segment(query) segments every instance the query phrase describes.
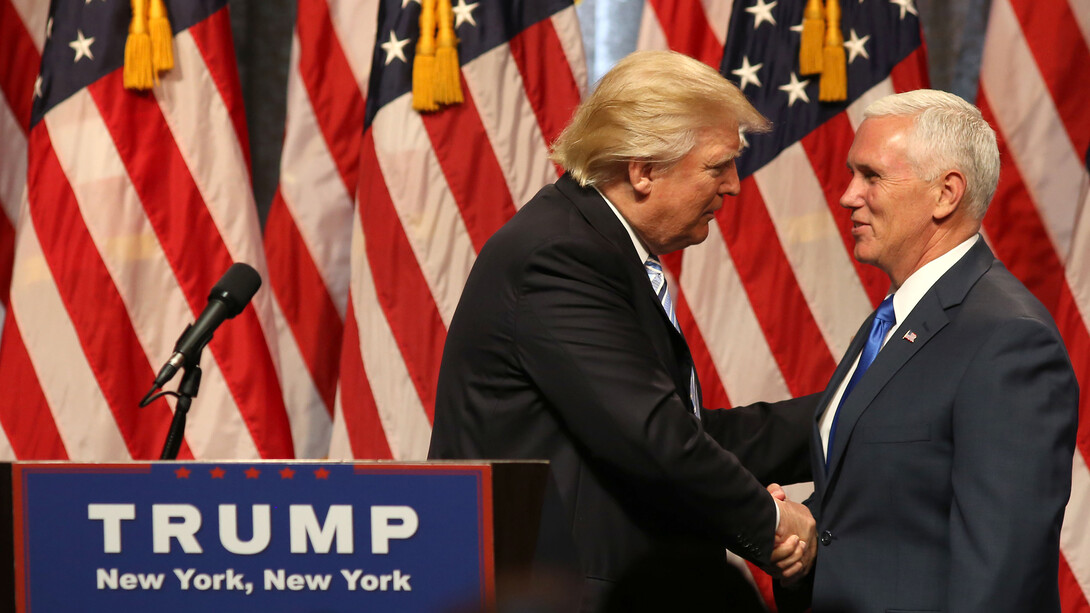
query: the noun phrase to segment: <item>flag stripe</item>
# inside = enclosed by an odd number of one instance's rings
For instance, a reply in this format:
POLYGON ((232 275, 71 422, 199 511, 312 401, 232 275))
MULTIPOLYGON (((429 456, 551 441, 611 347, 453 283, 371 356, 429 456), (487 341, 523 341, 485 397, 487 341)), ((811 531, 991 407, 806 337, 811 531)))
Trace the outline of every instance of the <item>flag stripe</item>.
POLYGON ((796 280, 826 344, 833 355, 843 355, 858 325, 874 308, 870 298, 863 290, 849 254, 842 247, 842 241, 809 158, 801 144, 795 143, 786 148, 774 159, 753 175, 775 229, 775 235, 789 261, 796 280))
POLYGON ((477 137, 485 132, 472 96, 463 79, 464 101, 443 113, 422 115, 422 120, 446 182, 458 207, 474 249, 479 252, 487 239, 516 212, 509 192, 505 187, 505 178, 489 141, 477 137))
POLYGON ((275 204, 270 208, 265 227, 270 282, 302 357, 327 412, 332 416, 338 375, 338 359, 343 332, 343 324, 340 313, 333 302, 310 253, 278 190, 275 204), (276 246, 271 248, 272 240, 276 246))
MULTIPOLYGON (((396 173, 406 170, 414 170, 417 165, 402 159, 399 165, 383 165, 382 174, 361 182, 359 200, 367 205, 357 207, 367 247, 366 253, 377 296, 397 344, 399 351, 429 422, 434 418, 435 386, 446 331, 445 324, 415 255, 395 207, 393 196, 385 187, 421 190, 434 183, 412 175, 402 176, 396 173), (379 176, 385 178, 385 186, 376 180, 379 176)), ((381 161, 376 149, 378 137, 373 129, 365 133, 360 165, 365 168, 379 168, 381 161)), ((469 264, 454 265, 463 280, 469 264)), ((456 299, 454 295, 447 315, 452 314, 456 299)), ((368 365, 368 356, 364 353, 364 366, 368 365)), ((392 135, 393 139, 400 140, 403 135, 392 135)), ((386 406, 379 402, 380 412, 386 406)), ((414 202, 427 202, 422 197, 414 202)), ((442 241, 443 234, 435 237, 442 241)), ((384 111, 392 108, 387 104, 384 111)), ((377 119, 376 124, 384 123, 377 119)))
MULTIPOLYGON (((126 134, 126 127, 134 121, 142 128, 118 142, 118 152, 133 182, 132 186, 143 203, 147 217, 190 307, 194 320, 207 303, 207 292, 231 265, 232 258, 197 184, 179 144, 190 144, 185 138, 176 141, 166 118, 153 97, 115 95, 122 89, 121 71, 115 71, 89 86, 107 126, 113 135, 126 134), (147 151, 158 151, 156 156, 143 155, 147 151), (201 258, 189 257, 193 252, 201 254, 201 258), (172 206, 159 206, 165 202, 172 206)), ((293 457, 291 437, 282 395, 275 377, 276 372, 254 308, 247 308, 213 337, 209 347, 252 437, 258 454, 265 458, 293 457)), ((194 424, 201 422, 202 415, 194 414, 194 424)))
POLYGON ((717 37, 710 24, 704 9, 700 4, 691 0, 648 0, 645 10, 653 9, 670 48, 700 60, 713 67, 718 69, 723 56, 723 38, 717 37))
POLYGON ((0 72, 0 90, 24 132, 29 124, 34 87, 41 56, 23 21, 13 5, 7 0, 0 0, 0 38, 3 42, 0 46, 0 66, 5 66, 0 72))
MULTIPOLYGON (((382 423, 379 418, 377 406, 368 378, 363 376, 342 377, 340 384, 342 406, 352 407, 349 411, 337 410, 337 418, 344 422, 342 432, 346 433, 351 448, 346 450, 336 447, 336 439, 331 445, 330 453, 334 457, 351 457, 375 459, 390 459, 394 457, 387 441, 382 423)), ((346 350, 342 354, 341 372, 350 373, 366 373, 360 350, 360 336, 350 299, 346 316, 345 329, 346 350)))
POLYGON ((684 293, 679 289, 675 291, 676 315, 690 351, 699 381, 702 406, 710 409, 727 408, 731 407, 730 399, 716 371, 714 362, 706 342, 700 329, 696 324, 684 293))
POLYGON ((466 86, 475 101, 481 124, 498 161, 513 203, 516 208, 528 201, 542 186, 555 180, 558 170, 547 157, 547 144, 540 125, 525 91, 522 75, 507 46, 500 45, 479 56, 462 68, 466 86))
POLYGON ((836 364, 808 307, 793 271, 781 246, 766 238, 775 236, 775 228, 753 176, 743 179, 740 194, 724 215, 716 216, 755 313, 792 394, 796 396, 822 390, 836 364))
MULTIPOLYGON (((249 179, 250 154, 248 133, 235 52, 232 42, 230 20, 228 11, 225 7, 175 36, 175 51, 182 51, 183 42, 191 37, 193 42, 199 49, 204 62, 190 64, 195 68, 206 71, 218 90, 219 96, 206 95, 206 99, 216 105, 225 105, 234 129, 232 148, 241 148, 245 164, 243 177, 249 179)), ((179 70, 167 74, 165 80, 177 81, 182 77, 179 70)), ((199 165, 195 164, 195 168, 217 168, 216 164, 199 165)), ((189 127, 194 130, 199 130, 201 123, 189 127)), ((200 81, 193 80, 187 84, 200 85, 200 81)), ((239 216, 241 220, 249 216, 239 216)))
POLYGON ((561 42, 551 20, 543 20, 525 29, 510 39, 509 45, 510 51, 522 75, 523 87, 533 109, 546 142, 551 144, 561 132, 580 100, 580 89, 571 72, 561 42))
MULTIPOLYGON (((854 138, 854 130, 848 114, 844 113, 830 119, 800 141, 823 193, 834 225, 847 254, 853 253, 855 241, 851 233, 851 210, 840 206, 840 198, 847 189, 851 176, 845 166, 849 149, 854 138)), ((871 304, 871 309, 876 308, 889 291, 889 279, 876 267, 861 263, 851 257, 848 264, 853 268, 871 304)))
POLYGON ((300 0, 296 25, 299 44, 298 71, 324 138, 324 142, 337 166, 347 191, 353 194, 358 179, 360 142, 365 110, 364 96, 359 88, 331 21, 327 2, 320 0, 300 0))
POLYGON ((1072 77, 1071 67, 1090 67, 1090 52, 1070 5, 1066 2, 1047 2, 1020 0, 1011 0, 1010 4, 1024 34, 1024 39, 1047 88, 1076 151, 1085 153, 1090 147, 1090 113, 1086 112, 1084 85, 1081 79, 1072 77))
POLYGON ((10 321, 4 327, 0 351, 4 355, 5 368, 0 370, 0 383, 9 400, 0 404, 0 422, 14 455, 14 459, 30 460, 39 459, 48 460, 69 459, 55 422, 49 416, 48 404, 41 391, 40 383, 24 346, 17 321, 10 321))
POLYGON ((719 379, 733 403, 746 404, 763 400, 787 399, 791 394, 773 355, 721 233, 719 224, 709 224, 709 237, 701 244, 684 250, 684 264, 680 276, 680 286, 685 293, 688 306, 713 358, 719 379))
POLYGON ((1090 519, 1090 475, 1085 454, 1076 453, 1073 458, 1072 473, 1072 489, 1071 496, 1066 508, 1064 525, 1061 530, 1060 541, 1062 554, 1060 560, 1060 574, 1061 598, 1064 612, 1089 611, 1088 598, 1090 594, 1090 534, 1084 529, 1090 519))
MULTIPOLYGON (((57 155, 53 150, 48 128, 43 125, 31 135, 32 146, 43 153, 32 157, 28 179, 41 205, 31 204, 31 218, 45 258, 57 281, 57 289, 79 337, 79 342, 112 413, 131 457, 137 459, 158 459, 160 450, 170 422, 170 415, 164 400, 143 409, 137 409, 142 395, 129 382, 130 378, 151 382, 155 375, 147 361, 121 298, 82 220, 80 208, 57 155), (97 305, 95 310, 84 309, 81 305, 97 305)), ((89 104, 84 96, 78 95, 64 104, 89 104)))

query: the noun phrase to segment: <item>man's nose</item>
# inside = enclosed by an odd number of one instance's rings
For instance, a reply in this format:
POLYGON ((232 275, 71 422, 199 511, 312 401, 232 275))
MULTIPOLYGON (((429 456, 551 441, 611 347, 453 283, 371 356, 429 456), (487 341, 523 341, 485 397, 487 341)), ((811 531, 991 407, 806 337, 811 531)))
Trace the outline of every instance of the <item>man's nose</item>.
POLYGON ((740 181, 736 166, 732 165, 726 171, 723 182, 720 185, 719 193, 721 196, 726 195, 737 196, 740 192, 740 181))

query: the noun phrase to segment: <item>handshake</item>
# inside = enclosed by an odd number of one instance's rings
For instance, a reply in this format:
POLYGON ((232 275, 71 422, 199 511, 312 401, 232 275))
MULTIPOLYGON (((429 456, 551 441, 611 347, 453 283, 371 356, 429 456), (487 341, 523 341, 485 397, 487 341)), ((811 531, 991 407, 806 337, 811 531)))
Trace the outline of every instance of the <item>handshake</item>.
POLYGON ((789 501, 782 487, 776 483, 767 488, 779 507, 779 523, 775 534, 774 549, 771 556, 772 566, 768 570, 773 576, 782 580, 785 585, 792 584, 809 573, 812 567, 816 553, 816 523, 808 508, 800 503, 789 501))

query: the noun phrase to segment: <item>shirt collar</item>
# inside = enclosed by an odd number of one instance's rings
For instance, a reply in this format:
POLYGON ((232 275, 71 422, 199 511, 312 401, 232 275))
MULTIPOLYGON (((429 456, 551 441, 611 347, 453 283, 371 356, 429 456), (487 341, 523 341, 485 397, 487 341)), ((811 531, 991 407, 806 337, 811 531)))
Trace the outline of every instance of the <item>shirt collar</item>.
POLYGON ((650 254, 649 250, 645 247, 638 237, 629 223, 612 202, 596 187, 594 188, 608 205, 610 209, 622 224, 627 232, 640 259, 641 264, 647 261, 650 254))
POLYGON ((907 317, 922 298, 940 278, 962 258, 980 239, 980 235, 976 234, 930 262, 926 264, 909 276, 895 294, 893 302, 896 321, 892 329, 896 329, 900 324, 907 317))

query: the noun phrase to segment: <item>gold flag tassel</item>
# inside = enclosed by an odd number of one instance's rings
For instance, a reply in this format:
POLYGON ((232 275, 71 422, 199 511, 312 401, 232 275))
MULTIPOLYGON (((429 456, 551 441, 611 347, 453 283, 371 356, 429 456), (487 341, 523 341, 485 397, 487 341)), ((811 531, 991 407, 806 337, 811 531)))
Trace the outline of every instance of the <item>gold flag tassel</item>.
POLYGON ((436 44, 435 40, 436 28, 436 0, 422 0, 422 8, 419 20, 420 31, 415 53, 413 68, 413 108, 418 111, 433 111, 438 109, 435 99, 435 64, 436 44))
POLYGON ((174 65, 174 60, 172 50, 172 32, 166 9, 162 0, 151 0, 149 14, 149 25, 153 67, 157 74, 172 69, 174 65))
POLYGON ((148 27, 148 0, 131 0, 132 14, 128 35, 125 46, 125 59, 123 71, 123 86, 128 89, 145 90, 150 89, 157 79, 153 69, 151 44, 148 27))
POLYGON ((828 0, 826 7, 826 30, 823 54, 823 66, 819 91, 819 100, 825 102, 834 102, 843 101, 847 99, 846 86, 846 59, 842 33, 840 27, 840 9, 838 0, 828 0))
POLYGON ((463 103, 463 97, 460 82, 460 72, 457 48, 458 40, 454 32, 453 15, 450 0, 438 0, 438 32, 435 71, 436 84, 435 101, 441 104, 463 103))
POLYGON ((825 26, 824 21, 824 11, 821 0, 808 0, 805 8, 802 29, 799 62, 799 71, 800 75, 818 74, 822 72, 822 44, 825 26))

